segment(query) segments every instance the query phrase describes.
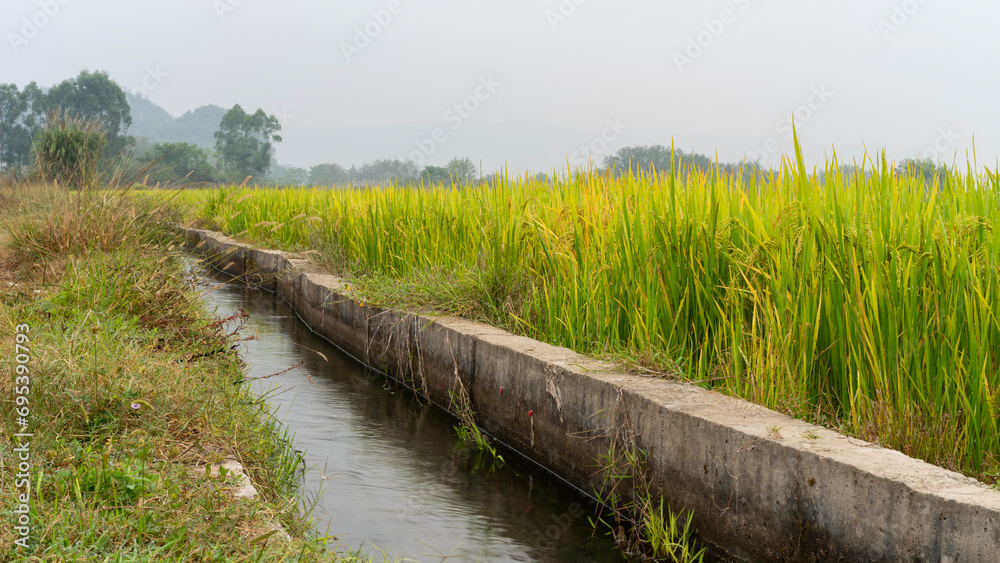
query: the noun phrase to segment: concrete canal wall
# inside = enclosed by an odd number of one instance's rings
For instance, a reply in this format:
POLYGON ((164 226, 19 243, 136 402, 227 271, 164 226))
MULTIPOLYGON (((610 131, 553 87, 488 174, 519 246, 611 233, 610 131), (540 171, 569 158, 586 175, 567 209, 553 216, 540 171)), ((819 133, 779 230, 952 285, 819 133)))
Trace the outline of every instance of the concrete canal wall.
POLYGON ((491 326, 450 317, 411 314, 354 302, 338 277, 307 271, 307 262, 284 252, 255 249, 216 232, 186 229, 188 243, 221 269, 282 295, 312 329, 356 357, 406 383, 440 405, 449 405, 453 394, 467 393, 480 428, 582 489, 593 490, 599 483, 598 459, 608 452, 611 436, 630 437, 647 450, 653 488, 675 507, 692 509, 698 533, 720 556, 737 561, 906 561, 947 562, 1000 561, 1000 492, 969 478, 743 401, 682 383, 628 374, 569 350, 511 334, 491 326))

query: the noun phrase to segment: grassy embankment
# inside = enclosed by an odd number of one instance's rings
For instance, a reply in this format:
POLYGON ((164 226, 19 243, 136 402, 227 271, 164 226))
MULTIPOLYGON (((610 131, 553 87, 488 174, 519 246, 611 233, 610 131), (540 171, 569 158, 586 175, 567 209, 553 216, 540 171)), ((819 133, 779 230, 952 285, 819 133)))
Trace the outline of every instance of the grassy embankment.
POLYGON ((677 171, 637 179, 585 172, 548 183, 506 177, 494 186, 349 189, 227 189, 187 194, 191 214, 206 225, 263 245, 320 251, 327 264, 348 278, 360 298, 375 303, 432 308, 477 319, 584 353, 617 359, 645 374, 684 378, 995 483, 1000 465, 1000 317, 1000 181, 996 173, 955 170, 936 185, 926 185, 918 172, 897 175, 887 162, 868 159, 861 170, 845 173, 834 159, 822 170, 807 174, 800 153, 796 162, 765 178, 749 179, 712 171, 677 171))
POLYGON ((301 463, 265 401, 240 384, 243 369, 235 346, 240 318, 226 322, 208 317, 162 227, 170 217, 115 190, 64 191, 45 185, 0 185, 0 412, 6 432, 0 446, 0 503, 8 514, 0 531, 0 561, 331 561, 335 559, 312 534, 297 497, 301 463), (228 458, 241 461, 259 494, 253 499, 236 499, 231 492, 240 483, 233 474, 205 472, 228 458), (17 474, 25 443, 31 455, 27 482, 17 474), (29 534, 15 528, 22 504, 28 508, 29 534), (26 438, 12 436, 24 432, 34 435, 26 438))

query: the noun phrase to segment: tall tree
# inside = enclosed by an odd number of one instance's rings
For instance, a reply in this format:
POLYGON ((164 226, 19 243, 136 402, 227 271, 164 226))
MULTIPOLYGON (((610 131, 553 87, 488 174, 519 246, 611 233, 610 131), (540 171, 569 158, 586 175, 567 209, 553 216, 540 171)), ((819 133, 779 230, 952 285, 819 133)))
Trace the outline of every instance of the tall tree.
POLYGON ((31 151, 32 139, 44 124, 44 94, 35 82, 31 82, 20 92, 15 84, 0 85, 0 168, 21 168, 31 165, 31 151))
POLYGON ((247 114, 239 104, 233 106, 223 117, 218 130, 214 134, 216 141, 216 150, 225 169, 243 176, 253 176, 262 180, 270 169, 273 143, 283 141, 277 133, 282 128, 276 117, 266 114, 261 108, 252 114, 247 114))
POLYGON ((349 182, 348 172, 341 165, 334 163, 322 164, 313 166, 310 170, 308 180, 310 184, 322 186, 332 186, 349 182))
POLYGON ((5 168, 11 164, 13 159, 10 153, 10 142, 13 136, 14 129, 18 126, 21 117, 24 112, 22 95, 15 84, 0 84, 0 168, 5 168))
POLYGON ((431 165, 425 167, 420 177, 422 182, 428 185, 449 185, 451 181, 448 168, 444 167, 430 166, 431 165))
POLYGON ((153 163, 149 176, 152 182, 161 183, 170 183, 203 182, 210 183, 218 181, 217 172, 208 159, 208 151, 196 145, 182 142, 178 143, 158 143, 145 153, 145 161, 153 163))
POLYGON ((125 136, 132 122, 131 109, 124 92, 118 84, 109 78, 107 72, 102 71, 92 72, 84 69, 77 77, 64 81, 47 92, 44 97, 45 111, 61 109, 73 116, 77 116, 87 121, 99 121, 106 129, 108 141, 108 149, 114 154, 123 149, 129 141, 125 136))
POLYGON ((448 163, 447 167, 448 173, 452 181, 458 184, 465 184, 474 181, 476 177, 476 168, 473 162, 468 158, 460 159, 457 156, 448 163))
POLYGON ((300 167, 290 167, 284 170, 284 174, 278 179, 289 185, 294 187, 307 185, 309 176, 308 170, 300 167))
POLYGON ((353 172, 351 181, 359 184, 372 185, 382 184, 392 181, 400 182, 410 180, 417 177, 419 169, 413 162, 396 159, 392 160, 380 159, 363 165, 356 169, 352 167, 353 172))
POLYGON ((612 155, 605 157, 603 164, 605 168, 615 170, 619 175, 625 172, 636 174, 642 171, 647 173, 653 170, 659 173, 665 173, 671 170, 671 161, 673 157, 673 165, 677 170, 693 166, 703 169, 708 169, 712 167, 712 161, 707 156, 693 152, 689 153, 679 150, 674 150, 672 155, 671 148, 660 145, 636 146, 624 147, 612 155))
POLYGON ((940 164, 929 158, 920 159, 918 158, 907 158, 896 165, 895 172, 898 176, 911 176, 921 178, 929 186, 941 182, 948 177, 949 173, 948 166, 942 163, 940 164))

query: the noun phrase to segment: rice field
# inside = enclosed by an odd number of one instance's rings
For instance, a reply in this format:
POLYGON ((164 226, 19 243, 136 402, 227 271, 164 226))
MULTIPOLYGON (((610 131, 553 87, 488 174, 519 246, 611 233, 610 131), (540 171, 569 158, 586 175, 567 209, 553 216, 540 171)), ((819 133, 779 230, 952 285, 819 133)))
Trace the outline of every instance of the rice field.
POLYGON ((903 451, 907 454, 993 482, 1000 467, 1000 374, 1000 240, 993 228, 1000 224, 1000 178, 996 172, 956 169, 930 186, 917 171, 898 175, 882 156, 845 169, 835 159, 807 174, 800 152, 779 171, 755 178, 716 170, 676 170, 634 178, 596 171, 573 173, 545 182, 503 175, 493 186, 262 189, 230 188, 181 194, 192 213, 213 227, 266 245, 318 250, 369 300, 430 306, 494 323, 516 332, 584 353, 617 359, 642 372, 682 378, 903 451))

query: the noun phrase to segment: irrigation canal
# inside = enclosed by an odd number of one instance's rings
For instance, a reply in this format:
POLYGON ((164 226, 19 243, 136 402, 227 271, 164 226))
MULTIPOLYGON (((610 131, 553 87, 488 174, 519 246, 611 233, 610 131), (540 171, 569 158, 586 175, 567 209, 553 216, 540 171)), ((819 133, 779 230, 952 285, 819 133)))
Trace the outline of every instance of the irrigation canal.
POLYGON ((263 378, 304 362, 299 368, 252 382, 254 392, 266 394, 278 417, 294 436, 294 447, 304 452, 307 469, 304 481, 304 498, 320 500, 313 512, 319 534, 337 538, 330 544, 378 556, 383 552, 392 561, 437 562, 441 561, 536 562, 625 561, 624 557, 602 534, 595 538, 588 520, 595 510, 581 494, 547 472, 509 452, 504 452, 505 464, 491 468, 490 458, 473 452, 459 440, 453 428, 455 420, 435 408, 419 403, 412 393, 372 371, 312 332, 281 298, 237 283, 224 283, 212 274, 197 272, 206 289, 207 301, 221 316, 243 309, 251 316, 246 331, 257 338, 243 343, 248 378, 263 378))

